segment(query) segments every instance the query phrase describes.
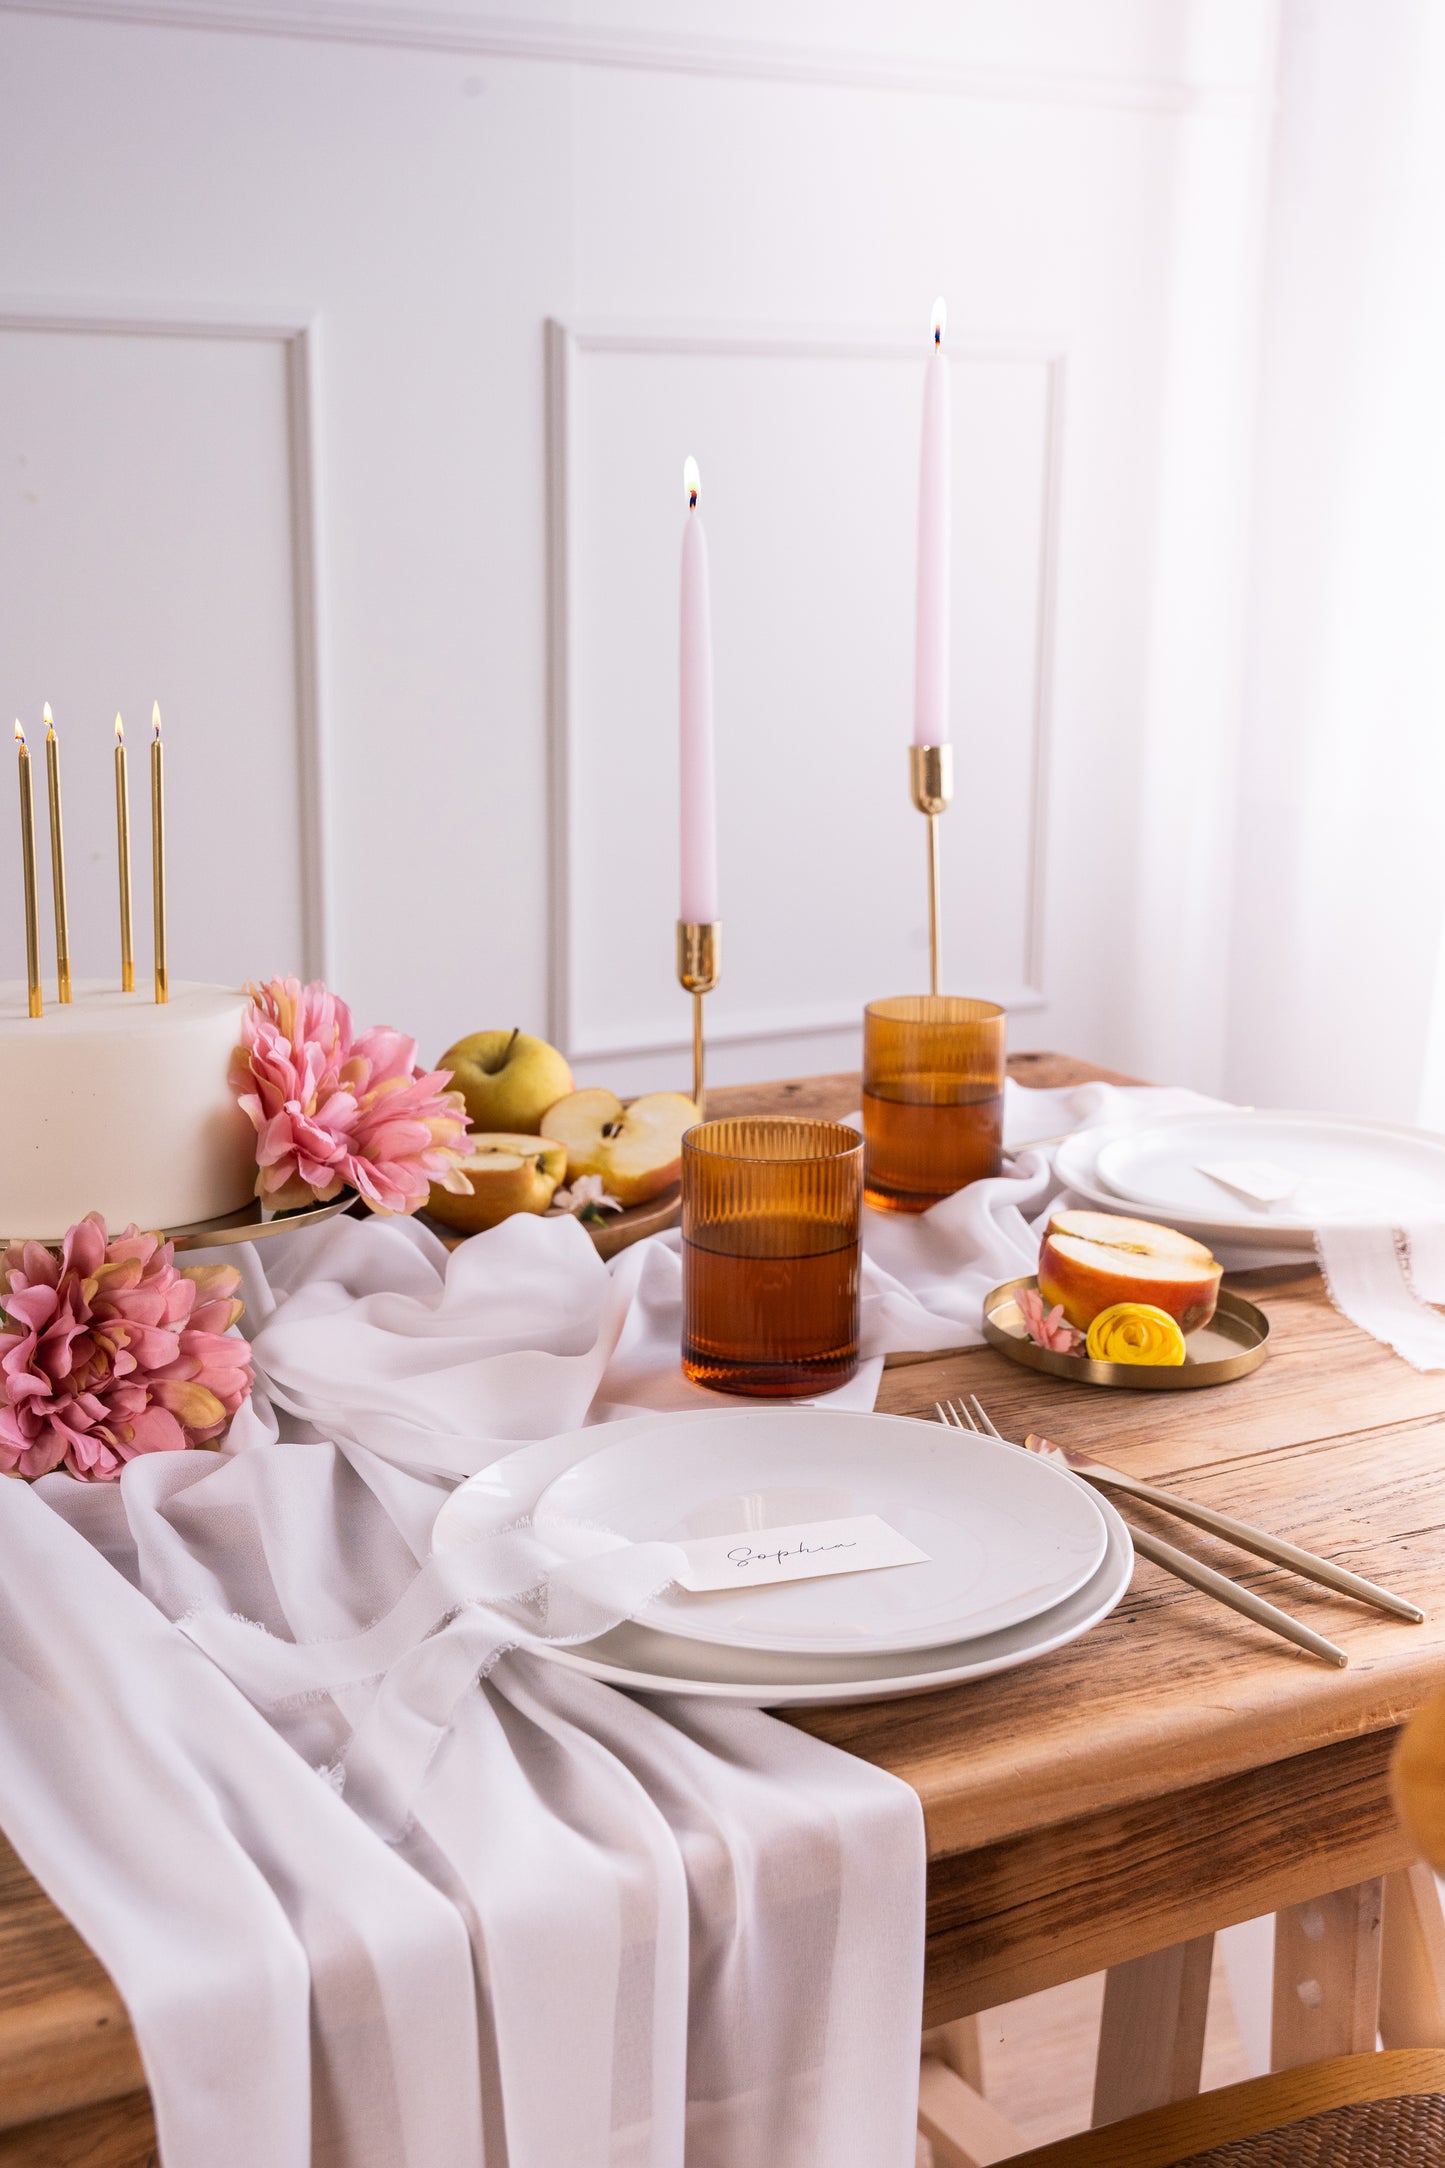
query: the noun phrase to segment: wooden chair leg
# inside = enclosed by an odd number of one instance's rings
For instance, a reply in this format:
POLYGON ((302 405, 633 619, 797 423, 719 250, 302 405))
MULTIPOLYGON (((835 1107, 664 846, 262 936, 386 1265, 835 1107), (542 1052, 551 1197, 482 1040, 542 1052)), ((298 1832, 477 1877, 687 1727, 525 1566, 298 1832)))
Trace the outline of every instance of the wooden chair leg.
POLYGON ((980 2093, 954 2070, 931 2054, 921 2059, 918 2128, 932 2148, 934 2168, 988 2168, 1028 2149, 1029 2142, 1022 2131, 999 2113, 980 2093))
POLYGON ((933 2056, 953 2070, 979 2093, 984 2093, 980 2027, 976 2013, 923 2031, 921 2051, 923 2056, 933 2056))
POLYGON ((1384 2048, 1445 2048, 1445 1917, 1434 1872, 1421 1862, 1385 1878, 1379 2023, 1384 2048))
POLYGON ((1379 2022, 1383 1900, 1383 1880, 1376 1878, 1276 1914, 1271 2066, 1277 2071, 1336 2056, 1374 2051, 1379 2022))
POLYGON ((1106 1978, 1091 2121, 1094 2127, 1198 2095, 1208 2006, 1213 1936, 1206 1935, 1110 1968, 1106 1978))

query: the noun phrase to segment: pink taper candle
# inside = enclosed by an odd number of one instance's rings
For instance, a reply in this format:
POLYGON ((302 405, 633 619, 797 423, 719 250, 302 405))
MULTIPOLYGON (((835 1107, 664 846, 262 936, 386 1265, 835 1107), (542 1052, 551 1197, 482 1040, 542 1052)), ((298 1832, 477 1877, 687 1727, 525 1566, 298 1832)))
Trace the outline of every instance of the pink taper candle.
POLYGON ((949 742, 950 651, 949 624, 951 540, 950 497, 951 467, 951 415, 948 365, 941 348, 947 307, 941 298, 934 303, 932 341, 925 369, 919 499, 914 744, 935 747, 949 742))
POLYGON ((691 456, 685 462, 684 485, 690 499, 682 537, 680 641, 680 919, 687 923, 711 923, 718 919, 712 659, 708 559, 705 533, 697 508, 700 470, 691 456))

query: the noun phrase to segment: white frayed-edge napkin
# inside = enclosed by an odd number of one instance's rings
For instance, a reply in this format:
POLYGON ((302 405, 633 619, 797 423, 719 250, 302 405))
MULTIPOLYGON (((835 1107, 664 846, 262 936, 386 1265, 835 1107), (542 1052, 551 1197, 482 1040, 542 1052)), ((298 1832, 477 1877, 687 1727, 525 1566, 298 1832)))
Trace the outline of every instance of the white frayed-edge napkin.
POLYGON ((1348 1225, 1319 1229, 1315 1237, 1316 1251, 1330 1298, 1343 1315, 1421 1371, 1445 1370, 1445 1317, 1429 1304, 1445 1301, 1445 1226, 1434 1224, 1404 1230, 1385 1226, 1348 1225))

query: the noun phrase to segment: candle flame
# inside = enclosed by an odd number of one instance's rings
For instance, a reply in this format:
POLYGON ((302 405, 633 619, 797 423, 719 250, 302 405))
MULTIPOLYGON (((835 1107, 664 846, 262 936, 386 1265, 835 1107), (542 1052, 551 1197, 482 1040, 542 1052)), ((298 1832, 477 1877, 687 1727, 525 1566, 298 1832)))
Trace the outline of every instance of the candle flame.
POLYGON ((50 705, 47 700, 43 707, 43 719, 48 737, 54 737, 55 733, 52 714, 50 705))
POLYGON ((16 742, 22 749, 26 748, 26 740, 24 731, 20 721, 17 717, 14 726, 16 742))
POLYGON ((123 744, 124 740, 124 734, 122 718, 119 712, 117 712, 114 725, 115 735, 118 742, 123 744))
POLYGON ((947 322, 947 304, 942 296, 935 299, 931 315, 931 326, 934 343, 941 345, 947 322))
POLYGON ((684 487, 688 494, 690 507, 695 509, 700 491, 700 470, 695 458, 689 454, 684 463, 684 487))
POLYGON ((161 732, 161 719, 158 701, 153 704, 152 722, 153 726, 153 738, 159 739, 161 732))

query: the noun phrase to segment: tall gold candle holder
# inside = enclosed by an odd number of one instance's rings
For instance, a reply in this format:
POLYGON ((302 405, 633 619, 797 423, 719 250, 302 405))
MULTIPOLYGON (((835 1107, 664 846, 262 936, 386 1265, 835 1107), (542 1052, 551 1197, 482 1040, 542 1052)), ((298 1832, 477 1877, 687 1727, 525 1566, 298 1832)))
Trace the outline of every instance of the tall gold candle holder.
POLYGON ((703 997, 717 985, 720 976, 721 922, 691 922, 678 920, 677 925, 677 976, 684 990, 693 996, 693 1097, 702 1118, 704 1112, 705 1078, 704 1065, 703 997))
POLYGON ((15 736, 17 745, 26 939, 26 949, 29 1017, 38 1019, 44 1013, 40 973, 38 892, 31 761, 22 726, 18 718, 15 723, 15 736))
POLYGON ((45 752, 57 967, 57 993, 60 1004, 69 1004, 72 999, 61 792, 58 744, 49 702, 44 705, 43 718, 46 728, 45 752))
POLYGON ((952 802, 953 790, 952 746, 948 744, 936 746, 910 746, 910 782, 914 806, 927 818, 927 837, 929 900, 930 992, 936 996, 941 991, 941 872, 938 827, 938 818, 952 802))

